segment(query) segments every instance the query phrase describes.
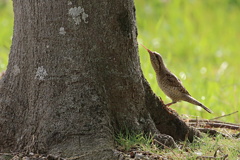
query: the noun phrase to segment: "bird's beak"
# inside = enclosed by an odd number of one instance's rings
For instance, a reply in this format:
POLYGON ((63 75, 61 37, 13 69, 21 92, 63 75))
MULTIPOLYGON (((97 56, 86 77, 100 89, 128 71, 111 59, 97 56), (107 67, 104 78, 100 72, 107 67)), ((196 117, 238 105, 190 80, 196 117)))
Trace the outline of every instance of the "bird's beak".
POLYGON ((139 45, 141 45, 151 54, 153 54, 153 52, 147 48, 142 44, 139 45))

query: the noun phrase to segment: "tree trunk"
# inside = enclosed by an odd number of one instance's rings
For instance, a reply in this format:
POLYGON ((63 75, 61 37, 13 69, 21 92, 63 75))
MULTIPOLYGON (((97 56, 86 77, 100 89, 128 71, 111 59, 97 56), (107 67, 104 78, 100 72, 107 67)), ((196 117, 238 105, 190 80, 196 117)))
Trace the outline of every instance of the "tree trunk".
POLYGON ((171 136, 176 140, 183 140, 187 137, 191 140, 194 135, 199 135, 196 131, 188 127, 175 113, 168 110, 154 94, 142 74, 138 55, 137 32, 135 21, 135 9, 133 1, 111 0, 102 1, 64 0, 54 1, 14 0, 14 33, 8 67, 6 73, 0 82, 0 151, 24 151, 56 154, 66 157, 81 155, 83 159, 113 159, 114 134, 127 129, 131 131, 158 134, 166 134, 171 136))

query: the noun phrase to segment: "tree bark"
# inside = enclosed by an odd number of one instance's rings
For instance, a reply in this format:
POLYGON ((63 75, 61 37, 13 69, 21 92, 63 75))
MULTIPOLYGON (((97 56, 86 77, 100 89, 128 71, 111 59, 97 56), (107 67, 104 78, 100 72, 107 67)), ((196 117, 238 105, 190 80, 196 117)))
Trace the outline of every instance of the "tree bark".
POLYGON ((135 11, 133 0, 124 1, 116 0, 99 1, 95 0, 88 1, 78 0, 41 1, 27 0, 13 0, 14 10, 14 35, 6 73, 0 81, 0 151, 22 151, 57 154, 66 157, 79 155, 84 159, 114 159, 113 149, 114 145, 114 134, 126 130, 156 134, 166 134, 172 136, 174 140, 183 140, 187 137, 191 140, 198 132, 187 126, 176 114, 168 109, 155 95, 146 81, 141 71, 138 53, 137 34, 135 11))

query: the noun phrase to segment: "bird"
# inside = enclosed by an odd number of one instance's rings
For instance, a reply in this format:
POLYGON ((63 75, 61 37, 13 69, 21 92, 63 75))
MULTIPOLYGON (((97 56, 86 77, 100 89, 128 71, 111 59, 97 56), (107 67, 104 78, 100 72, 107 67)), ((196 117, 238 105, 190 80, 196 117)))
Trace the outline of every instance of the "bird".
POLYGON ((166 106, 169 106, 176 103, 181 101, 185 101, 190 103, 201 107, 205 110, 210 113, 213 113, 213 111, 212 111, 194 98, 193 98, 185 88, 180 80, 168 69, 164 63, 162 56, 158 53, 150 50, 143 45, 141 44, 148 52, 150 56, 150 60, 153 68, 155 71, 158 84, 161 89, 172 101, 171 103, 166 104, 166 106))

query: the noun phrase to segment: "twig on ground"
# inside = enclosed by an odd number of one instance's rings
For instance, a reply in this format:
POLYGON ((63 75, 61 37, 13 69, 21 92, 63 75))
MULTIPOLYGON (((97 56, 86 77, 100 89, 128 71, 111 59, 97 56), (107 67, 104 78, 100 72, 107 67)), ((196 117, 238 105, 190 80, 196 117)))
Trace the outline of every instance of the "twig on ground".
POLYGON ((220 118, 229 116, 233 114, 238 113, 238 111, 237 111, 227 114, 217 117, 210 119, 208 120, 213 120, 220 119, 220 118))
POLYGON ((217 149, 214 154, 213 156, 199 156, 195 159, 218 159, 225 160, 228 156, 228 154, 224 154, 221 150, 222 149, 218 148, 217 149), (222 153, 223 154, 225 155, 218 157, 217 158, 218 151, 222 153))
POLYGON ((218 121, 208 120, 202 119, 204 120, 189 119, 191 120, 185 120, 185 122, 186 122, 191 126, 198 127, 213 128, 225 128, 229 129, 236 130, 240 131, 240 124, 229 123, 225 122, 218 121))
POLYGON ((226 160, 228 156, 228 154, 224 154, 221 150, 222 149, 218 148, 217 149, 214 154, 213 156, 199 156, 195 159, 204 159, 202 160, 207 159, 217 159, 226 160), (224 156, 217 157, 217 155, 220 151, 223 155, 224 156))

